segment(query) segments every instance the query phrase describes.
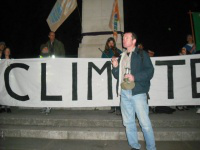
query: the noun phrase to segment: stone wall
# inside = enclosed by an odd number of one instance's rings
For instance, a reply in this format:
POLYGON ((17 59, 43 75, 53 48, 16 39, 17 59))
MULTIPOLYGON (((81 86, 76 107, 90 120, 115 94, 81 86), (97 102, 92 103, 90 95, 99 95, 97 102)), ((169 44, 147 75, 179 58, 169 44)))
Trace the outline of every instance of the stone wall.
MULTIPOLYGON (((107 32, 112 30, 109 27, 109 22, 112 11, 113 4, 114 0, 83 0, 82 5, 82 33, 88 33, 103 32, 107 32)), ((108 38, 113 36, 112 33, 111 34, 105 35, 87 35, 83 36, 82 42, 79 46, 78 53, 78 57, 81 58, 97 58, 101 57, 101 52, 97 49, 100 48, 104 51, 104 49, 106 41, 108 38)), ((124 31, 124 26, 123 5, 123 0, 118 0, 119 1, 120 17, 120 23, 118 23, 118 31, 124 31)), ((122 35, 118 34, 117 45, 118 49, 122 49, 121 36, 122 35)))

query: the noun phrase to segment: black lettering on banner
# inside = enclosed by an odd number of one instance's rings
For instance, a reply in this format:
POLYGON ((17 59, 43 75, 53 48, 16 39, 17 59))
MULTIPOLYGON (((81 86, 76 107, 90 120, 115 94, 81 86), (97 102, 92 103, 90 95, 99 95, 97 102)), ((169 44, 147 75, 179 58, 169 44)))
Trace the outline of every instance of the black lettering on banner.
POLYGON ((62 96, 50 96, 46 95, 47 91, 46 88, 47 90, 46 83, 46 63, 42 63, 41 66, 41 101, 62 101, 62 96))
POLYGON ((72 63, 72 99, 73 101, 77 101, 78 98, 77 93, 77 63, 72 63))
POLYGON ((154 63, 158 66, 162 66, 166 65, 167 67, 168 83, 168 99, 174 99, 174 89, 173 74, 173 65, 185 65, 185 60, 169 60, 167 61, 157 61, 154 63))
POLYGON ((191 59, 190 61, 191 69, 191 73, 192 87, 192 98, 200 98, 200 93, 197 93, 197 82, 200 82, 200 77, 196 77, 196 70, 197 70, 195 66, 197 63, 200 63, 200 59, 191 59))
POLYGON ((12 64, 6 68, 4 75, 5 85, 7 91, 10 96, 15 99, 21 101, 25 101, 29 100, 29 96, 28 95, 22 96, 21 96, 17 94, 13 91, 12 90, 10 86, 9 77, 9 75, 12 69, 17 68, 21 68, 27 70, 29 69, 29 66, 25 64, 21 63, 14 63, 12 64))
POLYGON ((109 61, 108 60, 100 70, 93 62, 89 62, 88 65, 88 98, 87 96, 88 100, 92 100, 92 67, 100 76, 107 67, 107 78, 108 76, 107 81, 108 95, 108 99, 111 100, 113 99, 112 86, 112 81, 111 66, 111 62, 109 61))

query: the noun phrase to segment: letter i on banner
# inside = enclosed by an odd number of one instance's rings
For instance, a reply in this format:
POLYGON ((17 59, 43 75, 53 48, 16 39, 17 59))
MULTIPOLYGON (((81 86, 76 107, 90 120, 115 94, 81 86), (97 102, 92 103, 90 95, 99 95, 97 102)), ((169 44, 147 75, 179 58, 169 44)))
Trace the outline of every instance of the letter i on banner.
POLYGON ((117 42, 117 36, 118 38, 117 33, 118 27, 118 23, 120 20, 120 16, 119 9, 118 0, 114 0, 112 11, 112 13, 110 19, 109 26, 110 28, 113 32, 113 36, 117 42))

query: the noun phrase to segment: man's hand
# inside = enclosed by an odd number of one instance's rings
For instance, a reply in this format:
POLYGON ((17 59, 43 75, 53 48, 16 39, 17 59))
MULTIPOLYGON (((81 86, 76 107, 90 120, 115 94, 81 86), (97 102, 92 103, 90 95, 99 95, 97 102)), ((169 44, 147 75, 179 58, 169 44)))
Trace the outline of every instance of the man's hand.
POLYGON ((128 78, 130 82, 134 81, 135 80, 133 75, 131 74, 126 74, 124 77, 124 78, 128 78))
POLYGON ((111 62, 114 68, 118 67, 118 58, 114 57, 113 56, 111 62))

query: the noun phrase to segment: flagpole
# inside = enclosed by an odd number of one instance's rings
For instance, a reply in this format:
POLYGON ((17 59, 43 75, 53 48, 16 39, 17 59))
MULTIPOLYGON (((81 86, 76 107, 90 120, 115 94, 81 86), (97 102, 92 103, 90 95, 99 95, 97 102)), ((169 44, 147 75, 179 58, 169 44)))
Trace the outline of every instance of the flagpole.
POLYGON ((193 24, 192 13, 190 9, 189 12, 188 12, 190 17, 190 21, 191 25, 192 35, 194 43, 195 45, 195 39, 194 32, 194 28, 193 24))
POLYGON ((121 37, 121 40, 122 52, 124 51, 123 48, 123 34, 121 28, 121 19, 119 22, 120 29, 121 35, 120 33, 121 37))
POLYGON ((81 34, 82 32, 82 22, 81 18, 80 11, 78 7, 79 5, 78 6, 78 1, 76 0, 77 4, 77 8, 79 16, 79 18, 81 26, 81 34))

